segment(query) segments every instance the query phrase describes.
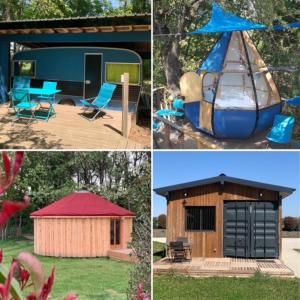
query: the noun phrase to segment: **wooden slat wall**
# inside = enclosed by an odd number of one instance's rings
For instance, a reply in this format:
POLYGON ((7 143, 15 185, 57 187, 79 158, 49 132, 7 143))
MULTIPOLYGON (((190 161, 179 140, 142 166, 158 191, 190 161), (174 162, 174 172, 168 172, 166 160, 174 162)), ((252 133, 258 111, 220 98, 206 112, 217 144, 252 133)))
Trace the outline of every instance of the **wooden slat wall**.
MULTIPOLYGON (((104 218, 63 218, 55 217, 53 218, 34 218, 34 252, 40 255, 62 257, 92 257, 107 256, 107 252, 111 249, 110 240, 110 217, 104 218)), ((125 246, 131 241, 132 223, 132 218, 125 218, 122 220, 123 232, 123 236, 121 236, 121 241, 123 238, 125 246)))
MULTIPOLYGON (((192 246, 192 257, 223 257, 223 209, 225 200, 246 201, 244 200, 258 201, 271 200, 278 201, 278 193, 274 191, 264 190, 263 191, 255 188, 228 183, 225 183, 223 191, 220 184, 213 184, 200 187, 196 187, 184 190, 175 191, 170 193, 170 200, 168 201, 167 214, 167 242, 172 241, 181 236, 187 237, 192 246), (185 208, 183 204, 184 199, 186 202, 185 206, 216 206, 216 230, 212 232, 208 231, 185 231, 185 208), (187 198, 183 197, 184 191, 188 194, 187 198), (264 195, 260 198, 259 198, 261 191, 264 195)), ((281 222, 281 214, 279 209, 279 222, 281 222)))

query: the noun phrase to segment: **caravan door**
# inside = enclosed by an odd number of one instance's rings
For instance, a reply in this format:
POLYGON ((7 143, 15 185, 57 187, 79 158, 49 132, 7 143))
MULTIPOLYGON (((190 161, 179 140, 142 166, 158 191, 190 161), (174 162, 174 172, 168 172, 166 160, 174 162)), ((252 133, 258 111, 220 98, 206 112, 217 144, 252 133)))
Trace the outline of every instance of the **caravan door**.
POLYGON ((102 83, 102 54, 92 53, 86 53, 85 55, 84 62, 85 66, 84 73, 84 93, 83 97, 86 99, 97 96, 102 83))

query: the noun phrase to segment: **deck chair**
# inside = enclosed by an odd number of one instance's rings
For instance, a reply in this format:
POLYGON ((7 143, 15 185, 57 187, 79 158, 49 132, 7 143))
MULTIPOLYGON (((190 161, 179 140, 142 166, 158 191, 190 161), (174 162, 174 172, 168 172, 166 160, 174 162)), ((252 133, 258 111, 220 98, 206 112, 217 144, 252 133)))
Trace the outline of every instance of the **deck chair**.
POLYGON ((181 241, 173 241, 175 242, 170 242, 170 247, 172 259, 173 262, 177 261, 182 262, 186 257, 186 251, 184 249, 183 242, 181 241))
MULTIPOLYGON (((57 88, 57 82, 53 82, 45 81, 43 83, 43 89, 48 90, 56 90, 57 88)), ((55 97, 55 94, 54 94, 50 96, 45 95, 41 95, 37 97, 40 99, 43 99, 53 101, 55 97)))
POLYGON ((181 99, 175 99, 173 102, 173 108, 175 109, 164 109, 157 111, 157 115, 161 117, 183 117, 184 115, 184 111, 183 113, 184 107, 184 101, 181 99))
POLYGON ((11 91, 11 95, 12 103, 16 113, 16 118, 13 120, 15 121, 19 119, 28 119, 30 120, 35 119, 35 111, 38 106, 38 103, 31 101, 29 91, 25 89, 14 89, 11 91))
MULTIPOLYGON (((40 109, 49 111, 45 119, 47 121, 49 120, 50 116, 52 116, 56 115, 56 113, 54 109, 55 95, 55 94, 51 95, 42 95, 38 96, 38 99, 41 100, 48 102, 49 106, 50 107, 44 106, 40 101, 40 109)), ((57 88, 57 82, 44 81, 43 84, 43 90, 56 90, 57 88)))
POLYGON ((277 116, 276 114, 274 121, 273 126, 270 132, 267 136, 266 138, 270 141, 279 144, 290 144, 291 142, 293 130, 295 123, 295 119, 293 116, 289 116, 278 114, 277 116))
POLYGON ((101 86, 98 96, 91 98, 81 100, 82 105, 83 103, 84 110, 82 114, 81 115, 85 118, 91 121, 95 120, 99 113, 101 113, 101 110, 107 106, 111 100, 114 92, 117 86, 115 84, 105 83, 101 86), (96 110, 96 112, 92 118, 85 117, 84 114, 89 110, 96 110), (89 100, 91 100, 94 99, 91 103, 89 100))

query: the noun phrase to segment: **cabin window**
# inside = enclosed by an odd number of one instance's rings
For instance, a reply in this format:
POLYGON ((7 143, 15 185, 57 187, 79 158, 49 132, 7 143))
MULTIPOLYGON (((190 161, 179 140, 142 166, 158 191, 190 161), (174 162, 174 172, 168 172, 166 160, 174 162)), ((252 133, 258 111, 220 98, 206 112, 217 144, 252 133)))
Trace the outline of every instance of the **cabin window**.
POLYGON ((185 208, 186 218, 186 230, 189 231, 214 231, 215 229, 215 216, 216 212, 215 211, 215 207, 203 206, 190 206, 192 207, 187 207, 185 208))
POLYGON ((132 63, 106 63, 106 82, 121 84, 121 76, 125 73, 129 73, 129 78, 130 84, 134 84, 136 85, 140 84, 140 64, 132 63))
POLYGON ((14 64, 14 76, 22 76, 35 77, 36 67, 36 62, 34 61, 15 61, 14 64))
POLYGON ((111 220, 110 235, 111 245, 119 245, 120 243, 120 234, 121 224, 119 219, 113 219, 111 220))

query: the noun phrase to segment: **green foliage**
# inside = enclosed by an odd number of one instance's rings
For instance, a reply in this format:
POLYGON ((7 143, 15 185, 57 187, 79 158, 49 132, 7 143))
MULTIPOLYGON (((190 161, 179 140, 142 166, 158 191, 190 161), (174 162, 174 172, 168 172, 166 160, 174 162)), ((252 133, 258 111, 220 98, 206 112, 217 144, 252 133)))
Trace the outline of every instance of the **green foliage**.
POLYGON ((130 246, 132 248, 138 259, 138 263, 134 267, 130 274, 128 294, 130 299, 136 299, 138 284, 143 284, 145 291, 150 294, 151 292, 151 164, 150 159, 148 159, 144 164, 139 166, 137 175, 132 182, 131 186, 128 190, 128 196, 133 200, 132 205, 137 208, 134 222, 133 241, 130 246))
POLYGON ((159 215, 157 220, 158 224, 158 228, 161 229, 166 229, 166 215, 164 214, 160 214, 162 215, 159 215))
POLYGON ((297 299, 299 295, 299 288, 300 280, 298 279, 277 278, 257 275, 250 278, 221 278, 217 277, 211 278, 194 278, 190 277, 165 275, 167 276, 154 276, 154 294, 156 299, 201 299, 205 300, 216 299, 239 300, 246 300, 250 299, 255 300, 261 299, 268 300, 293 299, 297 299))
MULTIPOLYGON (((181 65, 182 73, 189 71, 196 71, 212 48, 217 38, 217 35, 204 35, 193 37, 186 36, 186 33, 203 26, 208 22, 211 12, 211 1, 196 1, 186 0, 182 1, 174 0, 171 1, 162 0, 154 2, 154 14, 158 15, 161 10, 167 10, 165 17, 159 16, 155 22, 162 24, 165 31, 164 33, 179 34, 179 45, 178 58, 181 65), (188 7, 191 13, 193 9, 192 3, 198 3, 200 8, 197 10, 197 14, 186 15, 184 7, 188 7), (179 22, 185 18, 187 23, 183 28, 178 25, 183 22, 179 22)), ((232 0, 220 1, 225 9, 243 17, 248 18, 255 22, 263 23, 268 25, 279 24, 284 24, 298 21, 300 18, 299 2, 295 0, 260 0, 252 1, 244 0, 240 1, 232 0)), ((300 42, 300 31, 296 29, 291 29, 283 32, 269 31, 253 31, 252 38, 267 65, 277 67, 293 67, 300 68, 300 56, 298 55, 300 42)), ((155 88, 163 86, 167 86, 166 67, 164 64, 165 56, 170 55, 170 51, 164 54, 164 50, 167 48, 169 39, 175 39, 175 36, 163 36, 159 31, 157 26, 154 26, 154 71, 153 75, 155 88)), ((282 97, 288 98, 300 94, 300 71, 292 73, 284 71, 277 71, 272 73, 277 84, 282 97)))
POLYGON ((48 18, 78 17, 104 15, 127 15, 135 13, 141 13, 150 12, 151 8, 149 0, 145 0, 141 1, 135 0, 120 1, 120 5, 116 8, 113 8, 110 0, 31 0, 0 0, 0 19, 3 20, 41 19, 48 18))

